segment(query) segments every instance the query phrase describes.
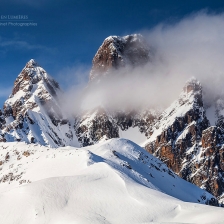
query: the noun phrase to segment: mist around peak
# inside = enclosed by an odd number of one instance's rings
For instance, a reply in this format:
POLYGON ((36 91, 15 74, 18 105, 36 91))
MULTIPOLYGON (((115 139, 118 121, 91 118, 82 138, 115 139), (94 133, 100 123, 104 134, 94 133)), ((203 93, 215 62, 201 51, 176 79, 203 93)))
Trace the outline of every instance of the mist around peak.
POLYGON ((65 97, 65 108, 75 113, 79 111, 93 109, 98 106, 103 106, 111 108, 115 110, 143 108, 167 107, 179 96, 186 82, 193 76, 202 84, 204 103, 209 106, 218 97, 224 95, 224 90, 223 86, 224 80, 224 66, 223 62, 224 54, 224 31, 223 27, 224 21, 224 13, 217 14, 200 11, 172 24, 160 24, 150 30, 145 30, 141 32, 148 43, 150 47, 151 60, 147 64, 135 67, 128 65, 119 69, 112 69, 93 83, 86 83, 86 88, 81 79, 82 85, 70 88, 65 97))

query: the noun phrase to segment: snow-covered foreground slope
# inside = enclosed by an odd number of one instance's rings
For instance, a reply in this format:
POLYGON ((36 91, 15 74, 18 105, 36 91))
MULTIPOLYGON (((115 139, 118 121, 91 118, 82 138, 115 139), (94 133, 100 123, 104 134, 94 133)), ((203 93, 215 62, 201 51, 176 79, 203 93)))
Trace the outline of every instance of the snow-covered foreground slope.
POLYGON ((1 160, 0 183, 0 223, 8 224, 15 223, 19 224, 32 223, 64 223, 130 223, 169 222, 182 223, 223 223, 223 209, 220 208, 185 202, 183 201, 203 203, 210 200, 213 196, 197 187, 181 179, 171 171, 159 160, 131 141, 123 139, 112 139, 97 145, 86 147, 80 149, 69 147, 54 149, 32 144, 18 143, 0 143, 0 150, 1 160))

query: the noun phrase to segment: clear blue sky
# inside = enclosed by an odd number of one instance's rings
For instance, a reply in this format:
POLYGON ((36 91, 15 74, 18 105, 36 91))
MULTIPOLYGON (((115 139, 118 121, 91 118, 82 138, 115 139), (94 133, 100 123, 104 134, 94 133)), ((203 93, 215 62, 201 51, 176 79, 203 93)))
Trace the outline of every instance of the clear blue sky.
POLYGON ((38 25, 34 27, 26 27, 0 26, 0 108, 2 106, 14 81, 28 60, 32 58, 36 59, 42 67, 58 81, 64 89, 68 83, 63 83, 63 78, 58 74, 66 68, 73 68, 80 65, 83 67, 90 68, 92 59, 98 48, 106 37, 110 35, 124 35, 137 32, 146 29, 150 29, 160 22, 174 22, 179 20, 185 16, 203 9, 213 12, 220 12, 224 11, 224 2, 221 0, 169 0, 115 0, 111 1, 99 0, 79 0, 40 0, 36 1, 32 0, 0 0, 0 16, 15 15, 25 15, 29 17, 27 18, 38 25))

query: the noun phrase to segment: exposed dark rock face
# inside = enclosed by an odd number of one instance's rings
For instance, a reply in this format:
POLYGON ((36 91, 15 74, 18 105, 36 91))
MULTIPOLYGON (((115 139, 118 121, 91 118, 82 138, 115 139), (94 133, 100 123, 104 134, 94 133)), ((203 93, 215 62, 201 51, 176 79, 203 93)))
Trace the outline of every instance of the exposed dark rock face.
POLYGON ((138 128, 140 132, 145 134, 145 136, 150 136, 150 134, 152 127, 156 120, 159 114, 159 111, 151 110, 153 109, 150 109, 146 110, 138 110, 126 112, 114 112, 113 117, 116 123, 120 128, 123 131, 128 130, 128 128, 133 127, 138 127, 138 128))
POLYGON ((116 36, 111 36, 105 39, 102 45, 101 45, 93 59, 93 64, 92 69, 90 73, 90 81, 103 76, 109 72, 109 71, 127 66, 127 65, 136 67, 137 66, 146 64, 150 59, 149 53, 150 53, 149 47, 143 37, 139 34, 133 34, 135 35, 130 35, 122 37, 116 36))

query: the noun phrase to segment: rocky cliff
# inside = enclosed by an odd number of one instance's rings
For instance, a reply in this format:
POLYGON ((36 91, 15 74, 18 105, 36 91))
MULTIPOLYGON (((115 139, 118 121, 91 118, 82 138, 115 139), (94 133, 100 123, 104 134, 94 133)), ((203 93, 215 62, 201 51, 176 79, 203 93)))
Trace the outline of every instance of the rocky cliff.
MULTIPOLYGON (((83 146, 92 145, 101 141, 113 138, 123 137, 121 133, 125 133, 127 131, 131 128, 135 128, 136 132, 133 134, 139 134, 145 136, 142 138, 147 139, 147 137, 150 133, 152 129, 154 123, 158 115, 158 111, 153 110, 143 111, 134 111, 128 112, 114 111, 110 111, 105 108, 101 107, 96 108, 86 112, 80 117, 76 127, 75 128, 78 139, 82 147, 83 146)), ((125 135, 126 137, 131 139, 131 136, 125 135)))

